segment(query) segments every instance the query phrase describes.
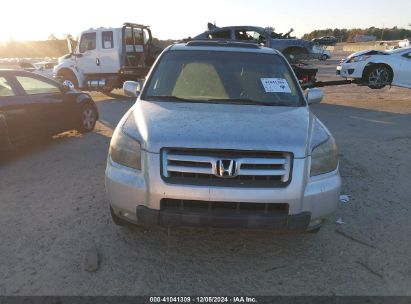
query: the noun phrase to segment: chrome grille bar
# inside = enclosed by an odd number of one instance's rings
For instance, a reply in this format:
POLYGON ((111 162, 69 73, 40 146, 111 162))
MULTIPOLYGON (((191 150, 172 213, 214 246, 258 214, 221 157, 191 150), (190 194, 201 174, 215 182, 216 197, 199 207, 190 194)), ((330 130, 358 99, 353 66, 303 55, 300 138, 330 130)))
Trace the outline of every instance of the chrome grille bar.
POLYGON ((238 184, 239 187, 249 186, 264 187, 274 187, 274 185, 280 186, 289 182, 291 172, 292 154, 285 152, 270 152, 248 151, 196 149, 163 149, 162 154, 162 176, 168 181, 181 184, 210 185, 214 184, 221 186, 238 184), (230 162, 235 164, 235 168, 232 175, 228 176, 221 176, 221 162, 230 162))
POLYGON ((256 169, 240 169, 239 174, 237 175, 244 176, 283 176, 286 172, 286 171, 282 169, 280 170, 274 170, 256 169))
POLYGON ((168 172, 179 172, 186 173, 205 174, 213 174, 212 168, 191 167, 187 166, 181 166, 183 165, 177 166, 169 165, 167 168, 168 172))

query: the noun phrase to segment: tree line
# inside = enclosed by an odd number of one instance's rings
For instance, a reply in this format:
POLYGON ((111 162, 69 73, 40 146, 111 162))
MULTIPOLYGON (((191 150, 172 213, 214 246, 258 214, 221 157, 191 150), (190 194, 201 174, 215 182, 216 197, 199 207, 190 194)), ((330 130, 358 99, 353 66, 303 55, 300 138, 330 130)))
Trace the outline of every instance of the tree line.
MULTIPOLYGON (((55 35, 51 34, 48 38, 48 40, 42 41, 9 41, 4 43, 0 43, 0 58, 29 58, 60 57, 68 53, 69 51, 67 40, 65 39, 58 39, 55 35)), ((174 40, 159 40, 154 37, 153 42, 154 44, 162 49, 174 43, 174 40)), ((67 35, 66 39, 67 37, 73 39, 72 35, 67 35)))
POLYGON ((311 40, 311 39, 320 37, 325 36, 333 36, 337 38, 339 42, 353 42, 356 35, 370 35, 374 36, 379 40, 400 40, 411 37, 411 30, 396 27, 390 28, 382 28, 372 27, 365 29, 353 28, 355 29, 337 29, 339 28, 332 29, 330 28, 322 30, 315 30, 310 33, 304 34, 303 39, 311 40))
MULTIPOLYGON (((73 38, 73 36, 69 34, 64 35, 64 39, 58 39, 55 35, 51 34, 48 40, 44 41, 11 41, 3 43, 0 43, 0 58, 22 58, 59 57, 69 52, 68 50, 66 38, 73 38)), ((379 40, 400 40, 406 38, 411 38, 411 30, 396 27, 390 28, 381 28, 372 27, 365 29, 356 28, 352 29, 333 29, 315 30, 310 33, 304 34, 303 39, 312 40, 310 39, 326 36, 334 36, 341 42, 353 42, 355 35, 370 35, 374 36, 379 40)), ((155 44, 164 47, 174 42, 170 40, 163 41, 154 39, 155 44)))
POLYGON ((11 41, 3 43, 0 43, 0 58, 31 58, 54 57, 59 57, 69 52, 68 51, 67 40, 55 40, 37 41, 11 41))

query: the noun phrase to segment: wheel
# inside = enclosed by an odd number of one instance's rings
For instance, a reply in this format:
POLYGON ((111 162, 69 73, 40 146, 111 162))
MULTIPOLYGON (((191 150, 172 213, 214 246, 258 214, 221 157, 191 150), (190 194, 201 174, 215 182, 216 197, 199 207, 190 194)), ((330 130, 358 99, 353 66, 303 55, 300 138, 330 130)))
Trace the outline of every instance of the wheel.
POLYGON ((73 89, 78 89, 79 87, 78 81, 75 75, 70 71, 63 70, 59 75, 62 79, 62 83, 67 86, 73 89))
POLYGON ((390 67, 386 65, 376 65, 372 66, 366 70, 364 79, 369 88, 374 89, 381 89, 383 88, 392 81, 392 71, 390 67))
POLYGON ((86 133, 91 132, 94 128, 96 124, 97 120, 97 111, 93 105, 91 104, 87 104, 82 107, 81 112, 78 123, 79 125, 77 130, 81 133, 86 133))
POLYGON ((308 57, 308 52, 306 49, 293 47, 293 48, 286 49, 283 53, 283 54, 290 63, 292 62, 296 62, 302 59, 307 59, 308 57))
POLYGON ((320 58, 320 60, 325 61, 329 58, 328 57, 326 54, 323 54, 320 58))

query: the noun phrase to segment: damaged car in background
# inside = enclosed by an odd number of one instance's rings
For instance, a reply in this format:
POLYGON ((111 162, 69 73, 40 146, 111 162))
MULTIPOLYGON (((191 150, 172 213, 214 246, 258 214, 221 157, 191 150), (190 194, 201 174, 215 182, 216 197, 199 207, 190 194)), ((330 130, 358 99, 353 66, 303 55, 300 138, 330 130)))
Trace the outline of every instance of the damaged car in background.
POLYGON ((32 63, 24 61, 19 63, 20 67, 20 68, 26 71, 32 72, 49 78, 53 78, 53 72, 54 66, 58 63, 56 62, 48 61, 44 61, 32 63))
POLYGON ((379 89, 383 88, 387 85, 399 86, 400 87, 411 88, 411 47, 388 51, 368 50, 359 52, 352 54, 347 58, 342 60, 337 67, 337 75, 347 79, 353 79, 356 83, 370 87, 372 89, 379 89))
MULTIPOLYGON (((294 30, 292 29, 288 32, 284 34, 282 33, 276 33, 273 28, 269 27, 265 28, 256 26, 238 26, 218 27, 212 23, 208 23, 208 30, 192 38, 193 40, 206 40, 211 39, 215 40, 217 39, 253 43, 262 44, 266 47, 278 50, 286 57, 289 62, 296 62, 300 60, 316 58, 313 50, 313 43, 309 41, 292 37, 291 34, 294 30)), ((186 41, 191 40, 189 37, 186 41)))
POLYGON ((318 45, 329 46, 335 46, 338 41, 338 40, 336 37, 332 36, 325 36, 321 37, 312 39, 312 42, 318 45))

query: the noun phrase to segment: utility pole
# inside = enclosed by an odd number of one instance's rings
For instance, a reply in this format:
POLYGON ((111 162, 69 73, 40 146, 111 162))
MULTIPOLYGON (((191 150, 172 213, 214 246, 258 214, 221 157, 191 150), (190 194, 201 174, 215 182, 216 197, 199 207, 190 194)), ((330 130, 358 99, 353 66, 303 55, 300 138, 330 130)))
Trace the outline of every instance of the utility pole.
POLYGON ((382 32, 381 37, 381 41, 383 41, 383 37, 384 33, 385 25, 383 24, 382 32))

